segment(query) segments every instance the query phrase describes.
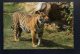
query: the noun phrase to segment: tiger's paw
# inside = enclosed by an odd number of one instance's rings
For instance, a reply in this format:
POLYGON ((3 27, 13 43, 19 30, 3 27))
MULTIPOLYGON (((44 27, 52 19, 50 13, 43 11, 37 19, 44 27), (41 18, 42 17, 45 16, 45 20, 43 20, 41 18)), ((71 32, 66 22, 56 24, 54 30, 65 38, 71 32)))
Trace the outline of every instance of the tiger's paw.
POLYGON ((33 43, 32 47, 35 47, 33 48, 38 47, 38 45, 34 45, 33 43))
POLYGON ((20 41, 20 39, 14 39, 15 43, 16 42, 20 41))

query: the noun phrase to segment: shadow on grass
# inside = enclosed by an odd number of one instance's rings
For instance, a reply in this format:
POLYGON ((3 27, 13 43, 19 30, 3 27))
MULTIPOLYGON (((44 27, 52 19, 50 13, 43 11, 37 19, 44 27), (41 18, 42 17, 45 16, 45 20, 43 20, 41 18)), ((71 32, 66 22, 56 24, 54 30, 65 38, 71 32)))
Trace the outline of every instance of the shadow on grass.
POLYGON ((47 40, 43 39, 43 42, 42 42, 45 47, 57 47, 69 49, 74 48, 69 46, 68 46, 56 43, 50 40, 47 40))
MULTIPOLYGON (((41 47, 50 47, 48 48, 53 47, 58 47, 68 49, 72 49, 73 47, 68 46, 56 43, 50 40, 46 40, 44 39, 42 40, 42 44, 43 46, 41 47)), ((32 39, 31 38, 29 39, 23 37, 19 40, 24 41, 30 41, 31 43, 32 39)))
POLYGON ((29 39, 22 37, 21 36, 20 41, 32 41, 31 37, 30 39, 29 39))

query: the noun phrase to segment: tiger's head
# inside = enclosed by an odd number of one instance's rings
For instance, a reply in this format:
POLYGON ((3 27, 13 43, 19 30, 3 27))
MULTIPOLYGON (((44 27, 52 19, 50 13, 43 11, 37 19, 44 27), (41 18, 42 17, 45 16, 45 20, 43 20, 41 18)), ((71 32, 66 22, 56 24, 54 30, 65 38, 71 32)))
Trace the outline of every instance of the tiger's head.
POLYGON ((48 15, 42 12, 37 13, 39 14, 38 21, 41 25, 42 24, 49 22, 49 18, 48 15))

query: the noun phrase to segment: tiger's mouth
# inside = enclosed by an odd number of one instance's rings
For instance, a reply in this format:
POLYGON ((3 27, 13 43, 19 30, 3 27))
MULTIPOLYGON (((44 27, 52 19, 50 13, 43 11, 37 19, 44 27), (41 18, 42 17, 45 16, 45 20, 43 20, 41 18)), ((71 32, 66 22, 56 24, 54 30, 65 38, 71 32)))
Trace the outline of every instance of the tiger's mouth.
POLYGON ((50 21, 48 18, 47 21, 46 19, 44 23, 49 23, 50 21))

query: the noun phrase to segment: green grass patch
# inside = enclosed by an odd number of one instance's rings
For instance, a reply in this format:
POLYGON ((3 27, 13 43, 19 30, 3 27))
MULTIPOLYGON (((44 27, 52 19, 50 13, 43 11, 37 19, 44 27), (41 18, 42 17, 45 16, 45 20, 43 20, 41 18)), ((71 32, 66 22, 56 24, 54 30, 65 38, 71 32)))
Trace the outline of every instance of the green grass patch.
POLYGON ((4 16, 4 44, 3 45, 4 49, 70 49, 74 48, 74 43, 73 34, 66 31, 56 32, 52 32, 50 33, 46 31, 44 31, 43 40, 43 45, 45 46, 34 48, 32 46, 31 37, 30 33, 24 33, 23 31, 21 39, 22 39, 22 40, 18 42, 14 42, 13 39, 13 33, 10 27, 11 27, 12 22, 11 19, 11 15, 6 14, 2 15, 4 16), (69 33, 69 34, 68 35, 68 33, 69 33))
POLYGON ((17 5, 12 3, 10 4, 3 3, 3 7, 4 11, 10 13, 14 12, 17 8, 17 5))

